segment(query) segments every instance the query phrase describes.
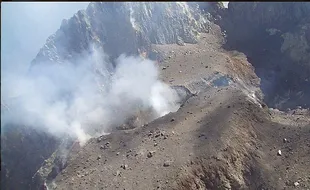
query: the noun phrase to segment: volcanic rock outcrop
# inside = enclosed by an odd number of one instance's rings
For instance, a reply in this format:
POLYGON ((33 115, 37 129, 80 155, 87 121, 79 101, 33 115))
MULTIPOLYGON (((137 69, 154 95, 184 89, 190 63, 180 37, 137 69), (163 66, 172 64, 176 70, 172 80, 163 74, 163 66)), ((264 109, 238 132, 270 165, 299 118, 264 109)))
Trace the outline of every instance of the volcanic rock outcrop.
POLYGON ((112 60, 124 53, 129 54, 151 53, 151 44, 167 44, 176 43, 180 44, 187 43, 196 43, 199 32, 208 31, 210 21, 200 12, 198 6, 190 6, 186 3, 179 3, 171 2, 163 3, 127 2, 104 2, 100 3, 90 3, 87 9, 78 11, 71 19, 63 21, 59 30, 53 35, 48 38, 46 43, 33 61, 33 64, 51 61, 60 63, 66 60, 74 61, 74 58, 84 51, 88 51, 90 44, 96 44, 102 47, 104 52, 110 56, 112 60))

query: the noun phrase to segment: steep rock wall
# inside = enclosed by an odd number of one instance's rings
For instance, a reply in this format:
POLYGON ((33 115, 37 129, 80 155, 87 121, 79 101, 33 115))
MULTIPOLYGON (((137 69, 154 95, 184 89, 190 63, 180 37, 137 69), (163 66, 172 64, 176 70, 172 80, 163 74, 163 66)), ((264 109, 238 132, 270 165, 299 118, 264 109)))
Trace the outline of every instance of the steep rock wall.
POLYGON ((222 30, 226 32, 227 38, 226 48, 231 49, 235 49, 245 53, 250 61, 256 69, 256 72, 262 80, 261 87, 265 95, 265 99, 266 103, 273 107, 284 109, 297 106, 310 107, 310 101, 308 97, 310 96, 310 60, 309 38, 310 34, 309 21, 310 11, 310 3, 304 2, 285 2, 281 3, 277 2, 261 2, 257 3, 247 2, 242 3, 236 2, 231 2, 227 9, 219 11, 223 19, 217 22, 221 25, 222 30))
POLYGON ((166 44, 177 43, 181 45, 184 43, 196 43, 199 32, 207 32, 209 25, 209 21, 201 12, 198 5, 192 4, 171 2, 166 3, 154 2, 147 3, 129 2, 104 2, 102 3, 91 3, 85 11, 78 11, 71 19, 63 21, 59 30, 49 38, 32 63, 49 62, 49 61, 62 63, 66 60, 73 61, 76 56, 81 53, 87 51, 90 45, 95 44, 103 48, 104 52, 109 55, 112 60, 123 53, 130 54, 137 54, 151 51, 150 44, 166 44))

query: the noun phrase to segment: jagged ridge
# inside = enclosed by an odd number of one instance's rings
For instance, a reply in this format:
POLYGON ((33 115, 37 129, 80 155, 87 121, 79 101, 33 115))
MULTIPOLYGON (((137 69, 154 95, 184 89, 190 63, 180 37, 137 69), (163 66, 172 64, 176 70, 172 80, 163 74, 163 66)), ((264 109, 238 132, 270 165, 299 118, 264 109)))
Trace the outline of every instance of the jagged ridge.
POLYGON ((91 3, 86 10, 78 11, 71 19, 63 21, 59 30, 54 34, 48 38, 46 43, 35 58, 32 63, 48 62, 49 61, 61 63, 67 60, 73 61, 76 56, 81 53, 88 50, 88 48, 91 44, 95 44, 103 48, 103 51, 109 55, 112 59, 118 57, 121 53, 134 54, 151 51, 150 44, 166 44, 177 43, 181 45, 184 43, 196 43, 199 33, 209 29, 209 23, 208 16, 203 16, 197 4, 178 3, 174 2, 164 3, 153 2, 149 3, 127 2, 104 2, 102 3, 91 3))

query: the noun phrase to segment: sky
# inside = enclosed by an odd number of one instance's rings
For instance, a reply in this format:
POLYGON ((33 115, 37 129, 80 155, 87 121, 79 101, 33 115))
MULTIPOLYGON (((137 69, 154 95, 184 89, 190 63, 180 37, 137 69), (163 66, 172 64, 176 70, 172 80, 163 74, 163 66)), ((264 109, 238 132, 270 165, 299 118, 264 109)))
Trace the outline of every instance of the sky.
POLYGON ((29 66, 30 62, 33 60, 40 49, 44 45, 47 38, 51 35, 56 32, 59 28, 63 19, 68 19, 74 15, 79 10, 86 9, 88 2, 71 2, 73 3, 65 2, 1 2, 1 70, 6 69, 10 63, 10 66, 18 64, 20 69, 24 69, 29 66))

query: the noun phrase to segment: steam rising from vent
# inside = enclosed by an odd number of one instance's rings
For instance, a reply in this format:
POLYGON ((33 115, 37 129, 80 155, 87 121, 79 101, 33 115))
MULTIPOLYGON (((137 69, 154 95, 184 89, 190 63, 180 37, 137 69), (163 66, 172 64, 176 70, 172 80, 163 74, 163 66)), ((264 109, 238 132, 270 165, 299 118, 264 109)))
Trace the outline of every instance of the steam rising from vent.
POLYGON ((130 118, 140 111, 152 110, 152 115, 153 119, 164 115, 172 111, 176 111, 179 107, 177 94, 167 85, 158 80, 158 71, 156 66, 153 61, 137 57, 121 55, 116 61, 116 68, 113 68, 111 63, 108 62, 105 55, 100 54, 98 49, 94 48, 91 53, 83 53, 75 62, 57 63, 42 63, 35 65, 27 75, 23 75, 14 73, 14 68, 1 75, 6 79, 1 88, 2 93, 1 100, 9 109, 1 112, 1 127, 10 124, 31 126, 37 129, 46 131, 53 135, 60 137, 66 134, 78 139, 81 143, 85 142, 92 136, 101 134, 110 128, 124 123, 126 119, 130 118))

